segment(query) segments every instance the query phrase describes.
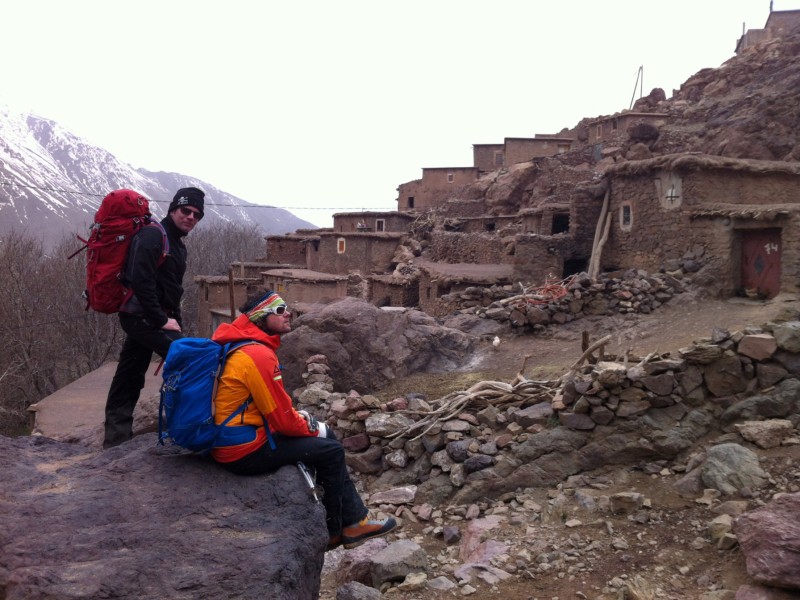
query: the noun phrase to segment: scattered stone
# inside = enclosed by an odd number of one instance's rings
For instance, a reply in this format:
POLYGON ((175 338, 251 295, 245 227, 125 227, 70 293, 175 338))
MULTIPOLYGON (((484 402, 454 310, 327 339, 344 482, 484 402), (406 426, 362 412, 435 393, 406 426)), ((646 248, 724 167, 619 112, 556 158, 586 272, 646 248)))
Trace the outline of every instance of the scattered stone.
POLYGON ((773 448, 781 445, 782 441, 794 431, 794 426, 791 421, 783 419, 771 419, 764 421, 748 421, 740 424, 736 424, 735 427, 745 440, 752 442, 761 448, 773 448))

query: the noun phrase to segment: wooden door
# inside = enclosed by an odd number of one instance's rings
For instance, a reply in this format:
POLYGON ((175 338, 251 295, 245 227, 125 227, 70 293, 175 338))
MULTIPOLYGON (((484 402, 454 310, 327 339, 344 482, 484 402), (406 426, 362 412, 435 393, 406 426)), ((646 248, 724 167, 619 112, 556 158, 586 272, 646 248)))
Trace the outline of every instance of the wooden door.
POLYGON ((781 254, 782 252, 780 228, 770 229, 746 230, 742 231, 741 281, 743 287, 749 296, 756 296, 760 298, 772 298, 780 292, 781 254))

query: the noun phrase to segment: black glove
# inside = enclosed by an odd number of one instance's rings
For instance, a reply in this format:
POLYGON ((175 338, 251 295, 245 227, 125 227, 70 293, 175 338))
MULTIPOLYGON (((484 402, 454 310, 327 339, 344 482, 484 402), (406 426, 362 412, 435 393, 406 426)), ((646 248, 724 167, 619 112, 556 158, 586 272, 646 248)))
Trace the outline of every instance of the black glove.
POLYGON ((302 410, 297 413, 307 422, 308 428, 311 433, 317 432, 319 428, 318 420, 306 411, 302 410))

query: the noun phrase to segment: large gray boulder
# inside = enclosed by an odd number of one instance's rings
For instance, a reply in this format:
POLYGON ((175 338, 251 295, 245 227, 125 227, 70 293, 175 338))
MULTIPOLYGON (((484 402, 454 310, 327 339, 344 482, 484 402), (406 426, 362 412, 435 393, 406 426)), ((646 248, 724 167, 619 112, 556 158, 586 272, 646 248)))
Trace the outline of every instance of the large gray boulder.
POLYGON ((701 467, 701 478, 705 487, 718 490, 725 495, 735 494, 746 487, 752 490, 761 488, 767 483, 768 475, 760 466, 758 455, 751 450, 735 443, 724 443, 710 447, 708 451, 706 460, 701 467))
POLYGON ((447 372, 466 363, 473 348, 472 338, 463 332, 439 325, 434 318, 418 310, 385 311, 367 302, 354 298, 346 298, 299 317, 295 320, 293 331, 283 336, 279 355, 283 368, 283 379, 286 389, 290 392, 303 385, 302 377, 308 357, 321 353, 327 357, 336 391, 348 392, 352 389, 365 393, 379 389, 393 380, 418 372, 447 372))
POLYGON ((0 507, 0 596, 6 600, 115 598, 119 599, 274 598, 317 598, 327 536, 322 505, 314 503, 296 467, 285 467, 270 476, 238 477, 228 473, 209 460, 156 445, 156 434, 147 434, 104 453, 38 436, 14 438, 0 437, 0 472, 4 473, 0 507))

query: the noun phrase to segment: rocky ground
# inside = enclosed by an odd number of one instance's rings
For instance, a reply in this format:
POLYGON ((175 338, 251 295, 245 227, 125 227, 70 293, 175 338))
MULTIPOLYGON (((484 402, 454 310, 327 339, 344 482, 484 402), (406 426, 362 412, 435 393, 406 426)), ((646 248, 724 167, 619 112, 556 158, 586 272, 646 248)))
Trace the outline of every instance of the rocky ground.
MULTIPOLYGON (((737 589, 749 581, 742 552, 734 543, 713 544, 721 513, 732 515, 758 507, 780 492, 800 492, 800 445, 785 445, 758 452, 762 468, 770 475, 769 484, 745 497, 735 497, 724 504, 712 497, 684 497, 677 493, 674 483, 685 473, 691 452, 674 461, 606 467, 595 472, 579 474, 549 489, 526 489, 472 504, 415 508, 416 516, 404 520, 401 531, 388 539, 410 539, 424 548, 429 568, 428 583, 407 583, 383 590, 388 597, 423 600, 443 596, 503 597, 509 600, 526 599, 608 598, 733 599, 737 589), (473 572, 470 579, 453 576, 474 550, 492 555, 490 563, 500 570, 473 572)), ((711 300, 683 294, 652 314, 586 319, 569 323, 543 336, 503 337, 496 347, 488 340, 471 367, 461 373, 409 377, 376 394, 384 400, 410 392, 423 392, 433 399, 481 380, 509 381, 521 368, 524 356, 529 355, 525 375, 530 378, 558 377, 580 356, 582 332, 587 331, 593 340, 612 333, 607 353, 630 351, 641 356, 651 352, 673 352, 710 333, 714 327, 737 331, 750 324, 759 325, 799 306, 795 297, 779 297, 771 301, 711 300)), ((336 599, 337 579, 356 558, 359 551, 338 550, 327 554, 321 598, 336 599)), ((386 544, 380 539, 360 552, 375 553, 386 544)))

